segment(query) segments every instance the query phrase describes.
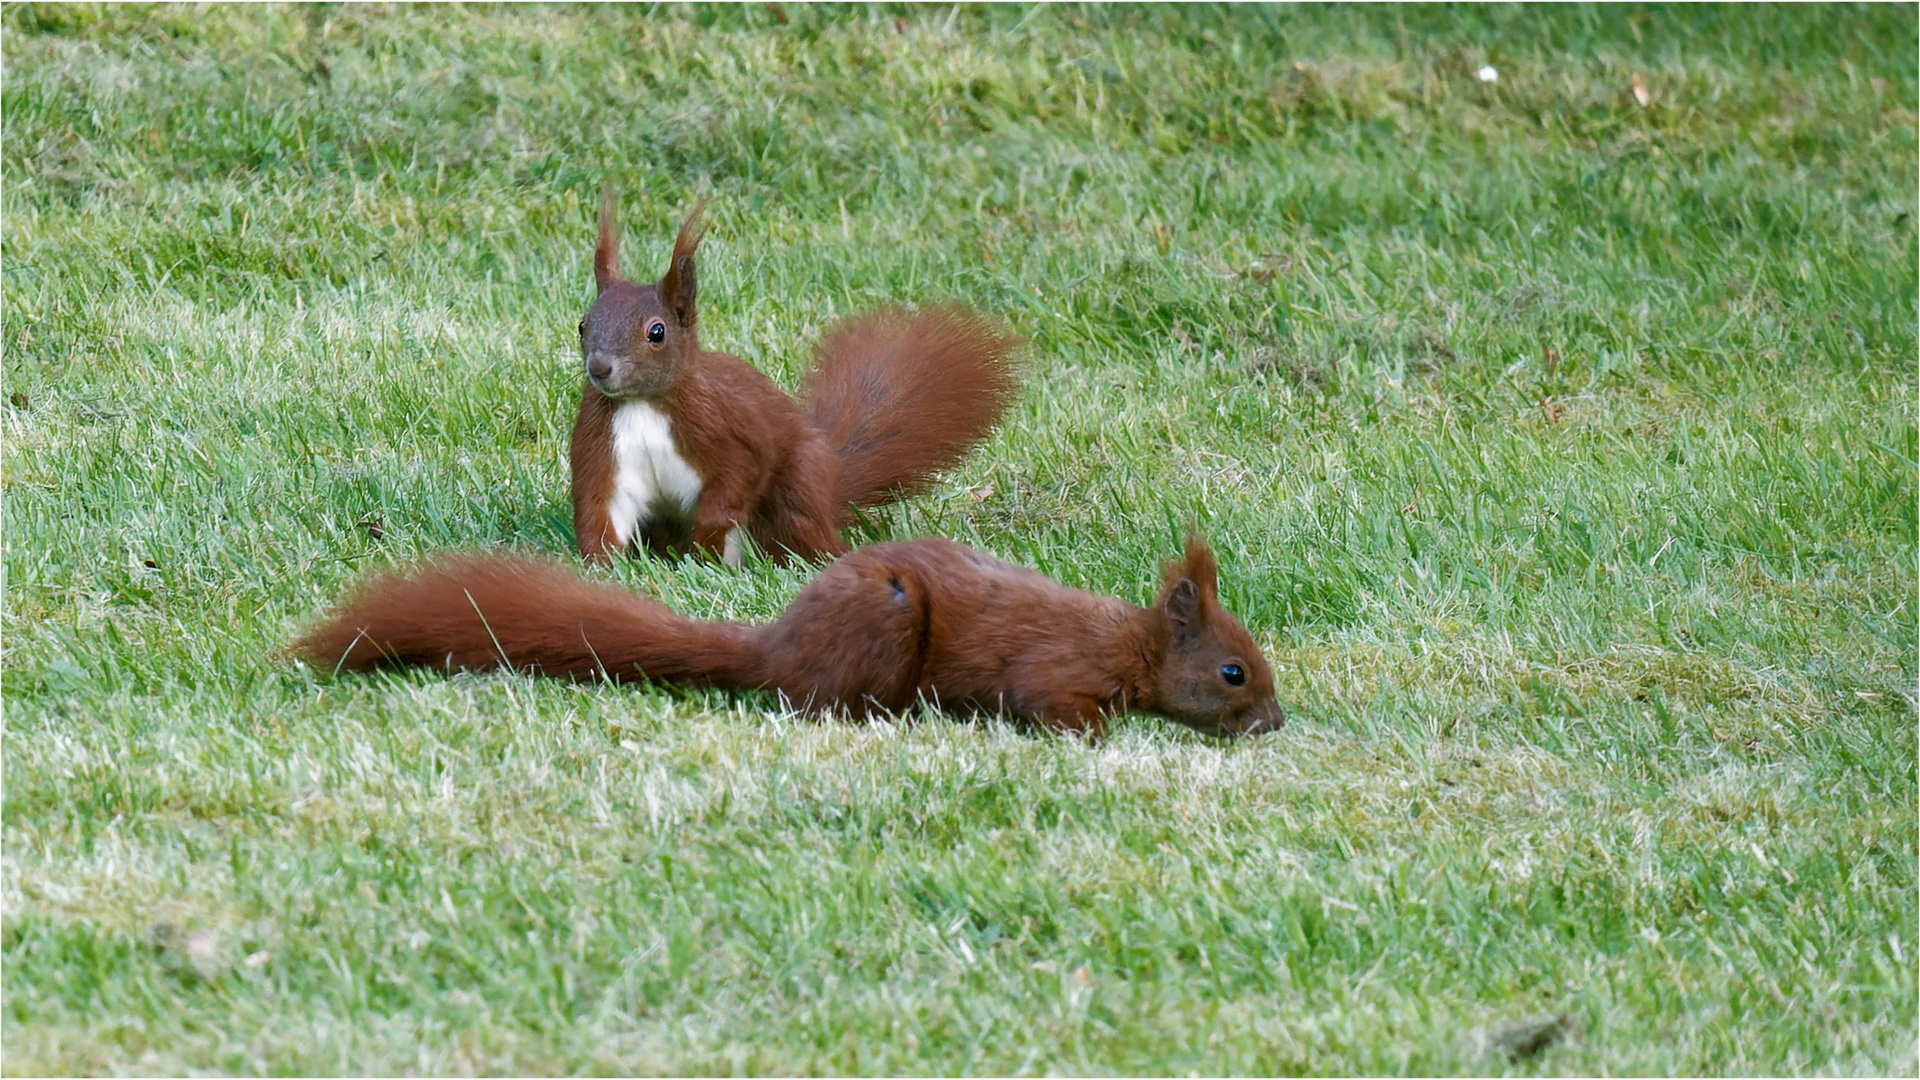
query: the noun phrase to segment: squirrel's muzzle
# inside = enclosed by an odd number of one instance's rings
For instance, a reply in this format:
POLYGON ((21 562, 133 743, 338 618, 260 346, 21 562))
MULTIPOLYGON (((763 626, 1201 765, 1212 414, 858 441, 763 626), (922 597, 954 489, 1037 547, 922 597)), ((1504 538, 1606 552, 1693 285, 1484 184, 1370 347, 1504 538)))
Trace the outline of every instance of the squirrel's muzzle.
POLYGON ((1277 700, 1270 699, 1257 705, 1247 716, 1245 726, 1239 730, 1241 734, 1250 736, 1276 731, 1283 727, 1286 721, 1285 714, 1277 700))

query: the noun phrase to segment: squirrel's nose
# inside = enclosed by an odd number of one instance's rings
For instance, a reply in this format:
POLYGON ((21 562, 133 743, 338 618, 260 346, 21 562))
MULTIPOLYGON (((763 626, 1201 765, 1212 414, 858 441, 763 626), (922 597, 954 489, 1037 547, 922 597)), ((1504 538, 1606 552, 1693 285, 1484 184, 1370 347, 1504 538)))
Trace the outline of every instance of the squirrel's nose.
POLYGON ((1269 700, 1256 707, 1248 718, 1248 723, 1241 733, 1250 736, 1279 730, 1285 723, 1285 714, 1277 700, 1269 700))
POLYGON ((596 380, 606 380, 612 373, 612 364, 605 356, 595 355, 588 360, 587 366, 590 377, 596 380))

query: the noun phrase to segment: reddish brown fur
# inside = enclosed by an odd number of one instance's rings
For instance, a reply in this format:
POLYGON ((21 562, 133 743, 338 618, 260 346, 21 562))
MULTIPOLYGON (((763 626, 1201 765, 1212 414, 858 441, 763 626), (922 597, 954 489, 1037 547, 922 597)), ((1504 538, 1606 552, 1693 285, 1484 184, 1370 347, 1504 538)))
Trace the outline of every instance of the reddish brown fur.
POLYGON ((387 662, 460 669, 504 666, 557 677, 628 676, 641 669, 657 678, 698 684, 751 685, 758 681, 758 669, 737 667, 752 629, 726 623, 702 623, 683 618, 651 598, 587 583, 557 564, 505 557, 450 555, 431 560, 405 576, 388 573, 370 577, 333 621, 317 628, 295 646, 301 653, 342 670, 368 670, 387 662))
POLYGON ((843 321, 832 328, 817 348, 815 366, 806 379, 805 394, 811 423, 825 433, 841 464, 835 503, 869 505, 915 493, 934 472, 953 463, 957 451, 983 440, 1012 402, 1017 386, 1005 360, 1020 342, 994 324, 960 307, 930 308, 912 316, 898 311, 884 311, 843 321))
POLYGON ((594 267, 600 294, 580 327, 589 377, 578 412, 571 447, 576 537, 583 556, 604 560, 619 546, 607 509, 616 487, 613 420, 623 401, 648 401, 669 419, 674 448, 700 478, 702 487, 691 529, 657 517, 634 532, 630 542, 658 551, 719 551, 736 524, 771 558, 815 561, 845 553, 839 529, 852 522, 852 504, 869 505, 923 487, 933 472, 956 462, 991 429, 1015 396, 1012 357, 1020 342, 994 323, 958 308, 936 308, 914 315, 888 310, 848 320, 831 329, 818 348, 816 369, 807 376, 807 412, 761 373, 735 356, 698 347, 696 251, 702 235, 698 206, 681 226, 666 274, 655 285, 634 285, 618 275, 617 238, 610 201, 603 205, 594 267), (658 322, 662 341, 644 336, 658 322))
POLYGON ((1218 606, 1212 554, 1196 539, 1170 567, 1157 605, 1145 609, 1066 586, 950 541, 932 538, 867 546, 820 572, 775 622, 761 626, 687 620, 647 597, 582 581, 557 564, 511 557, 457 556, 431 561, 408 575, 376 575, 339 611, 293 647, 317 664, 356 672, 389 663, 451 668, 509 667, 557 676, 657 679, 730 688, 772 688, 799 707, 818 711, 899 712, 919 701, 996 711, 1056 730, 1102 735, 1111 716, 1128 710, 1158 714, 1212 734, 1258 733, 1281 726, 1271 669, 1240 622, 1218 606), (1242 668, 1244 685, 1229 685, 1222 674, 1229 663, 1242 668))
POLYGON ((570 457, 576 540, 581 554, 591 560, 605 560, 617 545, 617 538, 609 523, 608 505, 615 487, 612 416, 616 403, 589 387, 580 399, 570 445, 570 457))
POLYGON ((610 188, 603 195, 599 218, 599 233, 595 251, 594 272, 597 287, 602 291, 612 283, 619 280, 618 263, 619 230, 615 213, 613 192, 610 188))

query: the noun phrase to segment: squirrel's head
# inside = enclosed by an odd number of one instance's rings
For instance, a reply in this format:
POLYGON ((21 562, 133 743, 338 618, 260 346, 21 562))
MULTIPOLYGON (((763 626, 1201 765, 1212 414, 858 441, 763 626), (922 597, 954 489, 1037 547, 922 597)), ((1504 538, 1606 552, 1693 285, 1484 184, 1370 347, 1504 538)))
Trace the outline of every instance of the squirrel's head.
POLYGON ((594 267, 598 295, 578 327, 587 380, 607 397, 642 398, 663 394, 682 378, 698 350, 695 331, 697 286, 694 254, 702 237, 701 218, 704 202, 696 206, 680 228, 666 272, 658 283, 641 285, 621 279, 618 270, 618 233, 610 194, 602 203, 594 267))
POLYGON ((1272 669, 1241 622, 1218 605, 1216 560, 1205 542, 1190 536, 1183 557, 1165 565, 1165 582, 1154 611, 1165 641, 1153 711, 1209 735, 1250 735, 1279 729, 1286 719, 1276 699, 1272 669))

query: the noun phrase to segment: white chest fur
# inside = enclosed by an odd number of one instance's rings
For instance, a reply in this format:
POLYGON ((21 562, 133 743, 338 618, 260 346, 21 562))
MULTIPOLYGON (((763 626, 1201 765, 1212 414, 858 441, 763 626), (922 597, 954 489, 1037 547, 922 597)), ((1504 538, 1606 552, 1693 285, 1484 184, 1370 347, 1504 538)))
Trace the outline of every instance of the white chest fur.
POLYGON ((702 488, 701 478, 674 446, 669 418, 647 402, 632 401, 620 405, 613 415, 613 452, 615 460, 615 488, 609 506, 610 525, 620 546, 628 543, 640 525, 662 512, 678 517, 691 517, 697 510, 702 488))

